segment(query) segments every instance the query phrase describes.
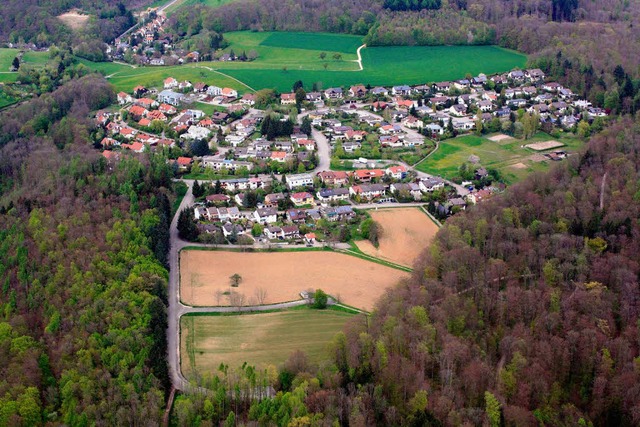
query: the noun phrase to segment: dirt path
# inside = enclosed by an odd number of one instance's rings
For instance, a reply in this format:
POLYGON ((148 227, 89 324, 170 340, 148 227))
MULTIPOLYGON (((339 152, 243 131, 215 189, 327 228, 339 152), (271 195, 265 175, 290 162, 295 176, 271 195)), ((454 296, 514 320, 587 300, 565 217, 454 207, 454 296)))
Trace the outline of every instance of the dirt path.
POLYGON ((361 71, 363 70, 361 53, 361 49, 366 48, 366 44, 364 44, 359 47, 358 48, 356 53, 357 53, 358 60, 352 60, 352 62, 354 62, 358 64, 359 68, 358 70, 352 70, 355 71, 361 71))

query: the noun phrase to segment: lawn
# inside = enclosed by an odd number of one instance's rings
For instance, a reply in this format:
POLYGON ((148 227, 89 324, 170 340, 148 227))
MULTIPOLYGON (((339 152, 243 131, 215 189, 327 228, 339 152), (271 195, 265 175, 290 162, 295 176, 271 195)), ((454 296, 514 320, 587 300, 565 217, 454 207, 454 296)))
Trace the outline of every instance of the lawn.
POLYGON ((0 48, 0 72, 9 72, 14 58, 17 56, 18 49, 0 48))
MULTIPOLYGON (((215 8, 231 2, 236 0, 179 0, 164 10, 169 17, 173 13, 180 8, 191 6, 198 4, 203 4, 215 8)), ((154 2, 152 6, 162 6, 168 2, 168 0, 154 2)))
POLYGON ((185 316, 181 318, 181 370, 188 377, 196 368, 199 373, 214 373, 222 362, 236 368, 244 362, 254 366, 281 365, 294 350, 304 350, 312 363, 317 363, 327 357, 327 345, 333 337, 353 315, 348 313, 332 310, 315 310, 305 308, 273 313, 250 314, 223 316, 185 316))
POLYGON ((512 139, 497 143, 486 138, 473 135, 467 135, 457 138, 446 140, 441 142, 437 151, 425 160, 417 165, 418 170, 450 179, 457 175, 457 171, 462 163, 467 162, 472 155, 480 157, 480 164, 487 168, 494 168, 500 171, 507 184, 521 180, 532 172, 546 170, 551 162, 543 157, 544 152, 538 153, 522 146, 532 142, 552 140, 559 140, 567 145, 562 149, 569 151, 575 151, 583 145, 582 140, 568 135, 558 138, 540 132, 527 141, 512 139))
POLYGON ((262 46, 268 46, 291 49, 301 49, 319 51, 327 51, 354 54, 357 49, 362 43, 362 38, 358 36, 354 36, 325 33, 276 32, 275 32, 269 34, 261 43, 262 46))

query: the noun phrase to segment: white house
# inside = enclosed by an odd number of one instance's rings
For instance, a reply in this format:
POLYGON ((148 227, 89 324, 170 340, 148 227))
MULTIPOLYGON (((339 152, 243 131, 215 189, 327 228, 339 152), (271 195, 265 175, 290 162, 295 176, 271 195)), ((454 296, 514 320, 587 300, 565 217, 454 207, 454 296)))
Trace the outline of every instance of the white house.
POLYGON ((288 188, 291 189, 298 187, 309 186, 313 186, 313 175, 306 173, 300 174, 292 174, 286 175, 285 181, 288 188))
POLYGON ((264 223, 269 223, 269 224, 277 222, 277 209, 270 207, 265 207, 263 208, 258 208, 254 213, 254 217, 257 222, 264 223))

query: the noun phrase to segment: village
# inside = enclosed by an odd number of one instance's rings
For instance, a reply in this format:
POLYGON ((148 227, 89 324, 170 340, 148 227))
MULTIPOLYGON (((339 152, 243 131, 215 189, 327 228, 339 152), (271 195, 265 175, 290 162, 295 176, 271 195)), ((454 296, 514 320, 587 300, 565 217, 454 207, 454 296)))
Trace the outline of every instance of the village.
MULTIPOLYGON (((256 95, 198 82, 180 81, 168 76, 161 88, 136 87, 131 94, 120 92, 117 96, 119 110, 97 112, 96 120, 105 132, 97 145, 102 146, 104 158, 113 163, 125 152, 142 153, 148 150, 165 152, 179 174, 199 179, 203 189, 194 210, 194 219, 206 240, 217 243, 243 243, 288 241, 309 244, 325 239, 345 242, 346 227, 360 222, 359 209, 401 203, 423 204, 436 219, 444 219, 471 204, 479 203, 505 188, 481 162, 474 162, 470 180, 456 182, 422 172, 412 167, 411 156, 427 157, 444 140, 483 128, 492 132, 512 133, 524 115, 536 121, 535 127, 546 126, 571 131, 582 121, 586 123, 607 115, 605 111, 576 98, 570 90, 554 82, 546 82, 542 70, 517 70, 489 77, 482 75, 468 79, 417 86, 331 88, 307 93, 299 87, 295 92, 279 94, 265 109, 256 109, 256 95)), ((554 162, 566 158, 566 151, 548 151, 543 155, 554 162)))

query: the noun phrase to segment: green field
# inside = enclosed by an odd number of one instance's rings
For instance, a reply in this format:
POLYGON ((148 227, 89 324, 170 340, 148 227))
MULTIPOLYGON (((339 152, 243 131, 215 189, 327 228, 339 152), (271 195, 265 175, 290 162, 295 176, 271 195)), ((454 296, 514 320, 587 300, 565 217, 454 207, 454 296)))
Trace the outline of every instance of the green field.
POLYGON ((208 62, 170 67, 144 67, 132 68, 122 64, 81 62, 93 69, 103 72, 115 86, 117 90, 129 91, 138 84, 159 87, 165 77, 172 76, 180 80, 185 79, 234 88, 242 92, 253 89, 272 88, 282 92, 289 91, 295 81, 302 80, 309 90, 313 83, 320 83, 320 87, 345 86, 359 83, 375 85, 422 84, 434 81, 462 78, 468 73, 476 75, 481 72, 489 74, 525 66, 527 56, 494 46, 375 47, 361 49, 363 70, 359 70, 356 51, 363 41, 359 36, 314 33, 232 32, 224 35, 231 45, 226 51, 233 49, 235 53, 256 51, 259 58, 250 62, 208 62), (319 58, 322 52, 327 53, 324 59, 319 58), (334 59, 334 54, 339 54, 341 59, 334 59))
POLYGON ((13 59, 17 56, 18 50, 14 49, 4 48, 0 48, 0 72, 8 72, 12 64, 13 59))
POLYGON ((569 136, 558 138, 542 133, 538 133, 532 138, 526 141, 512 139, 500 142, 495 142, 483 137, 468 135, 440 142, 439 147, 436 152, 415 167, 420 171, 450 179, 456 176, 460 165, 469 160, 470 156, 474 155, 480 157, 480 165, 487 168, 495 168, 500 172, 507 183, 515 183, 533 172, 545 170, 554 162, 540 159, 543 152, 539 153, 521 146, 534 142, 557 140, 566 144, 561 149, 568 151, 576 150, 584 144, 580 139, 569 136))
POLYGON ((266 365, 280 365, 289 357, 290 353, 298 349, 304 351, 312 363, 317 363, 326 357, 326 347, 333 337, 353 315, 348 313, 332 310, 315 310, 304 308, 271 313, 220 316, 185 316, 181 318, 181 369, 187 377, 195 368, 201 373, 214 373, 222 362, 236 367, 245 362, 255 366, 266 365))
MULTIPOLYGON (((203 4, 212 7, 218 7, 224 4, 229 3, 236 0, 179 0, 170 6, 165 10, 166 14, 169 16, 173 13, 180 8, 191 6, 198 4, 203 4)), ((152 7, 162 6, 169 2, 166 0, 162 1, 153 2, 152 7)))

